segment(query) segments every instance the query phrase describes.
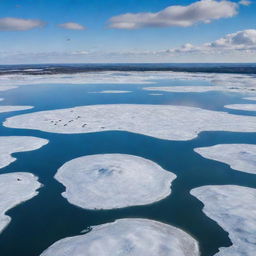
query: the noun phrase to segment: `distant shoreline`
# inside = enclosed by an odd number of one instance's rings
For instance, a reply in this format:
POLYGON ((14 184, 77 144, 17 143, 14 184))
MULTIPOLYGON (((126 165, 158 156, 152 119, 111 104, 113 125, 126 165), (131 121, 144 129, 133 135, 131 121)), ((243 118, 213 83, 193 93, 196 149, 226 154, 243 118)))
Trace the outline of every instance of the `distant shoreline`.
POLYGON ((243 74, 256 74, 256 63, 213 63, 199 63, 167 64, 165 63, 161 64, 159 63, 155 64, 143 63, 145 64, 139 63, 141 64, 40 64, 18 65, 0 65, 0 75, 20 74, 29 75, 41 75, 64 74, 73 74, 77 73, 98 72, 113 71, 128 72, 147 72, 158 71, 183 72, 206 73, 220 73, 243 74))

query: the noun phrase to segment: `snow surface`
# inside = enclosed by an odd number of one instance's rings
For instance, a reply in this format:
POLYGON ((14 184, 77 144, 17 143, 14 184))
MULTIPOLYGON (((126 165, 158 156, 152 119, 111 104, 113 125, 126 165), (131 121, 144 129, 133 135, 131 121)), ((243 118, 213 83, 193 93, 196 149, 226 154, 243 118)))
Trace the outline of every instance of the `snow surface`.
POLYGON ((6 119, 3 126, 14 128, 34 129, 48 132, 69 134, 76 133, 85 133, 107 131, 115 130, 120 131, 126 131, 169 140, 189 140, 195 138, 201 131, 219 131, 242 132, 256 132, 256 117, 251 116, 233 115, 225 112, 206 110, 200 108, 184 106, 161 105, 125 104, 117 104, 109 105, 94 105, 71 108, 37 112, 15 116, 6 119))
POLYGON ((48 143, 48 140, 40 138, 27 136, 1 136, 0 139, 0 168, 2 168, 8 165, 16 160, 16 158, 12 157, 11 154, 18 152, 22 152, 35 150, 40 148, 48 143))
POLYGON ((256 145, 250 144, 218 144, 218 145, 207 147, 197 148, 193 150, 198 153, 202 156, 206 158, 214 160, 225 163, 231 166, 232 169, 254 174, 256 174, 256 145))
POLYGON ((200 255, 197 242, 189 235, 183 231, 175 227, 155 221, 146 219, 119 219, 112 223, 109 223, 93 227, 92 231, 84 235, 66 238, 56 242, 40 255, 42 256, 96 256, 198 256, 200 255))
POLYGON ((242 98, 244 99, 254 101, 256 101, 256 97, 245 97, 247 98, 242 98))
MULTIPOLYGON (((131 71, 127 72, 114 72, 109 71, 105 72, 94 72, 70 74, 67 76, 66 74, 40 75, 32 75, 12 74, 0 76, 0 84, 11 85, 11 86, 15 85, 44 84, 105 84, 152 84, 157 83, 157 80, 183 80, 206 81, 214 86, 218 86, 217 90, 251 93, 255 95, 256 93, 255 89, 256 83, 255 76, 251 75, 233 74, 207 73, 183 72, 161 72, 157 71, 147 72, 135 72, 131 71)), ((196 90, 195 86, 190 89, 196 90)))
POLYGON ((203 211, 207 216, 214 220, 225 230, 229 233, 229 237, 233 245, 229 247, 221 247, 219 253, 215 254, 215 256, 255 256, 256 248, 256 189, 232 185, 223 185, 219 186, 211 185, 196 188, 191 191, 191 194, 203 202, 204 206, 203 211))
POLYGON ((15 111, 19 111, 24 110, 31 109, 34 107, 30 106, 0 106, 0 113, 11 112, 15 111))
POLYGON ((19 204, 30 199, 38 194, 37 190, 42 185, 37 181, 37 177, 30 173, 16 172, 17 173, 0 174, 0 234, 12 219, 9 216, 5 215, 5 212, 19 204))
MULTIPOLYGON (((17 88, 17 86, 7 85, 9 86, 1 85, 0 85, 0 91, 5 91, 17 88)), ((11 79, 10 81, 7 82, 11 84, 11 79)), ((2 80, 0 75, 0 81, 2 80)), ((0 83, 1 84, 1 82, 0 83)))
POLYGON ((72 160, 64 164, 57 172, 55 178, 66 187, 66 191, 61 194, 66 198, 69 202, 77 206, 87 209, 109 209, 148 204, 161 200, 171 193, 171 182, 177 177, 173 174, 163 169, 155 163, 149 160, 135 156, 123 154, 99 154, 80 157, 72 160))
POLYGON ((256 111, 256 104, 233 104, 229 105, 225 105, 224 107, 228 109, 240 110, 251 111, 256 111))

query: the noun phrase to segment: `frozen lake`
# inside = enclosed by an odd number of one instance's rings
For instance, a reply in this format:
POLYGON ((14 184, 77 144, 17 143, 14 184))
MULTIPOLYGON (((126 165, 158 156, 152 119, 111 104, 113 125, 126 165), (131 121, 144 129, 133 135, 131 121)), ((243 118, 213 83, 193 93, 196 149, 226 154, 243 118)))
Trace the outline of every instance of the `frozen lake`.
MULTIPOLYGON (((219 124, 225 131, 215 128, 210 131, 208 118, 203 121, 199 118, 199 123, 192 130, 193 118, 184 123, 187 127, 191 123, 191 131, 181 130, 182 138, 173 136, 158 136, 157 130, 150 126, 151 132, 143 131, 156 120, 163 121, 163 118, 155 118, 151 108, 144 121, 142 114, 137 120, 143 124, 143 129, 137 128, 138 122, 133 124, 130 113, 127 120, 124 115, 131 112, 119 110, 109 117, 115 124, 116 130, 93 129, 83 133, 79 130, 74 132, 61 133, 63 127, 47 126, 51 120, 42 128, 36 124, 36 115, 33 116, 33 123, 23 123, 22 128, 17 121, 14 128, 0 125, 0 136, 29 136, 48 140, 49 143, 40 148, 27 151, 16 149, 12 155, 17 160, 0 169, 0 174, 26 172, 34 174, 43 186, 37 190, 38 194, 31 199, 5 212, 12 219, 0 235, 0 255, 9 256, 39 256, 53 244, 62 239, 82 235, 84 230, 89 231, 91 226, 98 226, 124 219, 136 218, 152 220, 175 227, 185 232, 199 243, 201 256, 211 256, 218 253, 219 248, 231 246, 231 239, 227 230, 203 211, 203 201, 192 195, 189 191, 204 186, 236 185, 256 189, 256 174, 241 171, 241 164, 236 172, 224 161, 218 161, 196 153, 194 149, 214 146, 220 144, 256 144, 256 120, 256 111, 247 111, 242 108, 232 109, 224 106, 238 104, 254 104, 254 101, 246 98, 255 98, 256 92, 252 77, 234 75, 218 74, 216 79, 208 74, 197 75, 177 73, 151 73, 114 72, 99 76, 95 81, 92 74, 88 78, 84 75, 79 78, 77 74, 64 75, 60 78, 55 76, 51 81, 51 76, 40 78, 24 76, 23 85, 20 79, 21 75, 9 76, 1 78, 0 92, 1 106, 34 106, 30 109, 9 108, 13 111, 0 113, 1 125, 7 120, 18 119, 20 115, 45 111, 50 112, 47 118, 51 118, 51 110, 98 105, 141 105, 160 106, 158 114, 163 110, 168 112, 168 106, 172 105, 177 109, 185 107, 199 111, 208 110, 207 113, 213 113, 218 121, 224 122, 225 118, 218 118, 219 112, 236 120, 249 121, 250 128, 245 123, 219 124), (62 195, 66 187, 54 178, 58 169, 66 163, 76 158, 102 154, 125 154, 135 156, 152 161, 164 170, 177 176, 171 183, 171 192, 152 203, 115 209, 96 210, 82 208, 70 203, 62 195), (127 122, 122 130, 118 131, 117 115, 127 122), (234 81, 239 85, 234 91, 226 81, 234 81), (1 86, 13 86, 18 87, 1 91, 1 86), (217 86, 217 90, 208 90, 207 86, 217 86), (249 88, 244 89, 240 79, 242 79, 245 87, 248 81, 249 88), (183 91, 177 86, 189 88, 183 91), (146 86, 155 90, 145 90, 146 86), (75 75, 74 82, 70 82, 75 75), (175 89, 167 89, 175 86, 175 89)), ((172 123, 176 120, 175 127, 182 127, 182 118, 173 118, 172 123)), ((90 122, 97 125, 98 119, 89 117, 90 122)), ((109 126, 108 120, 104 119, 103 126, 109 126)), ((169 122, 166 129, 174 126, 169 122)), ((256 229, 255 222, 251 227, 256 229)), ((136 111, 141 111, 139 106, 136 111)), ((179 115, 177 110, 174 115, 179 115)), ((66 113, 62 110, 58 113, 66 113)), ((6 195, 3 200, 9 197, 6 195)), ((107 166, 111 166, 111 161, 107 166)))

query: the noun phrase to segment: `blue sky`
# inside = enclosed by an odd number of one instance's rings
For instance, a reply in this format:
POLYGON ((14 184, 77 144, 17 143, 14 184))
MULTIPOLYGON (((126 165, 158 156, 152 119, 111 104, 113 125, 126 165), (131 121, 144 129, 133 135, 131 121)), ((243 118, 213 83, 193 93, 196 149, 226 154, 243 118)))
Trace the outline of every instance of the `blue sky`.
MULTIPOLYGON (((77 62, 230 62, 234 61, 251 62, 256 62, 256 2, 243 0, 239 5, 237 1, 205 0, 198 1, 150 0, 0 0, 0 32, 1 36, 0 45, 0 64, 18 63, 77 62), (191 21, 192 17, 181 17, 192 24, 187 25, 176 25, 176 14, 174 9, 170 9, 167 17, 163 13, 164 21, 154 18, 150 13, 155 14, 171 6, 183 6, 189 9, 195 2, 200 4, 195 6, 197 21, 191 21), (222 49, 207 45, 227 36, 239 32, 249 31, 240 35, 244 38, 250 37, 249 46, 245 39, 237 45, 237 41, 226 42, 222 49), (5 18, 28 20, 32 22, 36 20, 43 23, 28 30, 18 28, 8 27, 8 22, 15 22, 19 24, 21 20, 5 20, 5 18), (210 22, 206 21, 205 13, 200 13, 200 6, 203 1, 214 2, 219 9, 220 17, 217 12, 212 14, 212 8, 208 7, 210 22), (86 29, 70 29, 70 22, 86 27, 86 29), (229 3, 226 13, 223 13, 223 6, 217 5, 222 2, 229 3), (115 23, 113 17, 120 16, 121 22, 115 23), (133 16, 127 20, 126 13, 131 13, 133 16), (133 24, 134 19, 138 20, 137 24, 133 24), (132 27, 128 29, 122 23, 132 27), (62 28, 59 24, 65 24, 62 28), (201 21, 200 15, 204 16, 201 21)), ((188 11, 183 15, 192 15, 193 11, 188 11)))

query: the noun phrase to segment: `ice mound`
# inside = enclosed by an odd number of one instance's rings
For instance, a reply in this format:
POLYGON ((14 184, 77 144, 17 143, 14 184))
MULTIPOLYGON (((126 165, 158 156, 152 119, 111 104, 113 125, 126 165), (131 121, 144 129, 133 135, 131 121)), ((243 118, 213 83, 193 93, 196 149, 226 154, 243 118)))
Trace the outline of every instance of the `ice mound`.
POLYGON ((88 133, 114 130, 131 132, 168 140, 189 140, 195 138, 201 131, 219 131, 242 132, 256 132, 256 117, 250 116, 234 115, 224 112, 206 110, 194 107, 165 105, 121 104, 93 105, 64 109, 36 112, 10 117, 4 122, 4 126, 14 128, 35 129, 48 132, 69 134, 76 133, 88 133))
POLYGON ((232 169, 238 170, 244 172, 256 174, 256 145, 248 144, 220 144, 215 146, 198 148, 194 149, 194 151, 198 153, 202 156, 206 158, 214 160, 225 163, 231 166, 232 169))
POLYGON ((0 106, 0 113, 11 112, 15 111, 19 111, 24 110, 31 109, 34 107, 30 106, 0 106))
POLYGON ((9 216, 5 215, 5 212, 19 204, 30 199, 38 194, 37 190, 42 185, 37 181, 37 177, 30 173, 20 173, 16 173, 1 174, 0 177, 0 234, 12 219, 9 216))
POLYGON ((171 192, 170 186, 172 181, 176 176, 170 172, 166 171, 154 162, 140 157, 123 154, 101 154, 86 156, 74 159, 64 164, 57 172, 55 178, 66 187, 66 191, 61 194, 66 198, 69 202, 77 206, 88 209, 109 209, 148 204, 158 201, 168 196, 171 192))
POLYGON ((240 110, 251 111, 256 111, 256 104, 233 104, 229 105, 225 105, 224 107, 228 109, 240 110))
POLYGON ((193 189, 190 193, 203 202, 204 206, 203 211, 206 215, 214 220, 225 230, 229 233, 229 237, 233 245, 229 247, 221 248, 219 253, 215 254, 215 256, 255 256, 256 248, 256 189, 231 185, 213 186, 205 186, 193 189))
POLYGON ((18 152, 22 152, 35 150, 40 148, 48 143, 48 140, 40 138, 35 137, 23 136, 1 136, 0 139, 0 168, 2 168, 8 165, 16 160, 16 158, 12 157, 11 154, 18 152))
POLYGON ((87 234, 74 237, 65 238, 55 243, 40 255, 42 256, 107 256, 199 256, 200 254, 196 240, 183 231, 175 227, 155 221, 146 219, 119 219, 114 222, 96 226, 87 234))

